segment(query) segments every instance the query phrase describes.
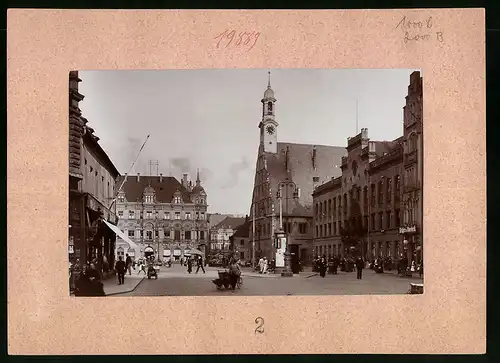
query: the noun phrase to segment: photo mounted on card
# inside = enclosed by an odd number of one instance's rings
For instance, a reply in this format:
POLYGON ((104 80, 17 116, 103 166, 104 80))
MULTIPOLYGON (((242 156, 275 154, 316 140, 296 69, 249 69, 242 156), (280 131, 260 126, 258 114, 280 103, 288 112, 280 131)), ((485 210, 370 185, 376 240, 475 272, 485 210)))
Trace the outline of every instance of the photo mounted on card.
POLYGON ((70 164, 69 237, 70 291, 77 296, 111 295, 130 296, 175 296, 330 295, 423 293, 423 225, 422 221, 423 171, 423 78, 419 70, 395 69, 302 69, 241 69, 125 71, 71 71, 69 76, 70 164), (384 81, 384 93, 377 92, 384 81))
POLYGON ((9 164, 9 345, 11 354, 61 354, 482 353, 485 349, 485 103, 484 10, 474 9, 355 11, 109 11, 27 10, 9 10, 9 127, 8 142, 9 164), (474 253, 462 248, 474 239, 474 253), (162 333, 165 327, 175 326, 176 334, 162 333), (38 177, 25 178, 26 166, 38 177))

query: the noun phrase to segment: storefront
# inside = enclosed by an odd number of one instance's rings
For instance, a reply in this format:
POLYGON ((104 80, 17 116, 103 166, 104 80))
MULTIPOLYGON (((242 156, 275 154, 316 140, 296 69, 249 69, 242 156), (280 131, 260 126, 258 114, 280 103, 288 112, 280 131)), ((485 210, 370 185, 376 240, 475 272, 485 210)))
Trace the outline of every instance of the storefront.
POLYGON ((154 256, 154 250, 151 246, 147 246, 144 250, 144 256, 147 258, 151 258, 149 257, 154 256))
POLYGON ((416 265, 420 263, 422 259, 422 254, 423 250, 419 232, 416 225, 409 226, 404 226, 399 228, 399 232, 402 237, 403 252, 408 260, 408 266, 411 266, 412 261, 415 261, 416 265))
POLYGON ((174 259, 175 261, 179 261, 181 257, 181 249, 179 248, 175 248, 173 252, 174 252, 174 259))
POLYGON ((164 249, 163 252, 163 260, 166 261, 170 260, 171 258, 171 253, 170 249, 164 249))

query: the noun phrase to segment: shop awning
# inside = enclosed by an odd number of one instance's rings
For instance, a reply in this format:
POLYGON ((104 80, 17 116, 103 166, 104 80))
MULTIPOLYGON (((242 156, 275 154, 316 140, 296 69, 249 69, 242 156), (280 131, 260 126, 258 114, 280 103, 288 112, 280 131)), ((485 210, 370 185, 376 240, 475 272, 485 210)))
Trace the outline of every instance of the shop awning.
POLYGON ((139 246, 135 243, 123 232, 116 226, 110 223, 105 220, 102 221, 114 232, 114 233, 128 244, 130 248, 134 249, 135 250, 139 250, 139 246))
POLYGON ((181 254, 181 250, 179 249, 175 249, 174 252, 174 256, 180 256, 181 254))
POLYGON ((163 252, 163 256, 166 257, 170 256, 171 255, 171 251, 169 250, 164 250, 163 252))

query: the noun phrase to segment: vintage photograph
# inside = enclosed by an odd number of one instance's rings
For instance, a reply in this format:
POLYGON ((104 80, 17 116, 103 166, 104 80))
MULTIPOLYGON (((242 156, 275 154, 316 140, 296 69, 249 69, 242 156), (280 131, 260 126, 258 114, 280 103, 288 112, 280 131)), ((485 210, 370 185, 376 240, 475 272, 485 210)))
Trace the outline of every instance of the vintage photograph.
POLYGON ((82 70, 69 72, 69 218, 68 237, 69 293, 74 296, 218 296, 422 294, 424 273, 423 248, 423 75, 417 69, 202 69, 198 70, 82 70))

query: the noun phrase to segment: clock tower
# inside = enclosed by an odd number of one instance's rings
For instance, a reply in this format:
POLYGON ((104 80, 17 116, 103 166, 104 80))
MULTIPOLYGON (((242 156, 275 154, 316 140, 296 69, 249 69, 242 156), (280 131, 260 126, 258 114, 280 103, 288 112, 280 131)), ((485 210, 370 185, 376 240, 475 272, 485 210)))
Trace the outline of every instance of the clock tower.
POLYGON ((265 152, 273 153, 277 153, 277 130, 278 124, 275 119, 275 106, 276 100, 274 97, 274 92, 271 87, 270 80, 270 72, 269 72, 268 84, 267 88, 261 101, 263 106, 262 107, 262 120, 259 124, 260 132, 260 142, 263 146, 265 152))

